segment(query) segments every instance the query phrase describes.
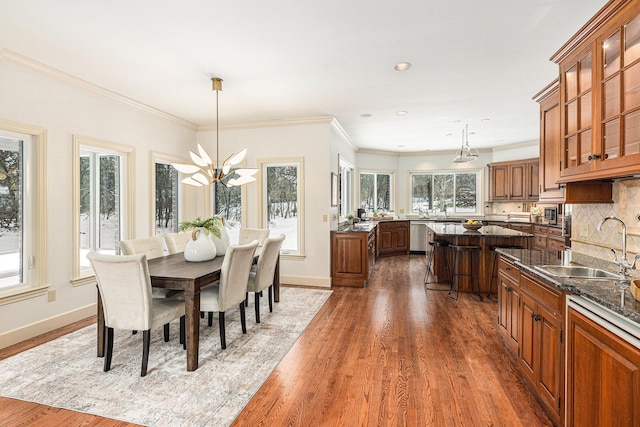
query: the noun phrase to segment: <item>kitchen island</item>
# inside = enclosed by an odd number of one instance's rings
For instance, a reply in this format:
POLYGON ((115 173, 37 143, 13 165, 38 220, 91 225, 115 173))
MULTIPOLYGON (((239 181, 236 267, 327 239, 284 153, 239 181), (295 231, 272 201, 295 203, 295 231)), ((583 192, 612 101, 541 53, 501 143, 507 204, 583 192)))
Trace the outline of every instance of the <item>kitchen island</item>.
MULTIPOLYGON (((532 234, 497 226, 484 226, 476 231, 466 229, 460 224, 451 224, 427 223, 427 241, 443 241, 455 245, 467 245, 480 246, 480 271, 473 275, 479 274, 480 291, 486 294, 489 290, 495 253, 494 248, 520 246, 525 248, 529 247, 532 234)), ((445 261, 440 252, 435 252, 432 272, 440 281, 446 277, 445 261)), ((460 281, 459 292, 471 292, 471 278, 462 276, 460 281)), ((471 264, 466 258, 460 261, 461 274, 471 274, 471 264)), ((453 267, 453 254, 447 251, 448 266, 453 267)))

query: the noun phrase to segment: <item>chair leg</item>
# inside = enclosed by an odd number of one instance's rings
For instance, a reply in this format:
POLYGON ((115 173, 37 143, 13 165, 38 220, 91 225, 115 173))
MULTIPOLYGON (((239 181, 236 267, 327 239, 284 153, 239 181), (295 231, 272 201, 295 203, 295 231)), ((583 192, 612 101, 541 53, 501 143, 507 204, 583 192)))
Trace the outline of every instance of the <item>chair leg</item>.
POLYGON ((168 323, 164 325, 164 341, 167 342, 169 341, 170 330, 170 326, 168 323))
POLYGON ((186 350, 186 339, 185 334, 186 324, 186 320, 185 316, 181 316, 180 319, 180 342, 183 346, 183 350, 186 350))
POLYGON ((213 322, 213 312, 208 312, 208 326, 211 327, 213 322))
POLYGON ((240 316, 241 320, 242 332, 244 334, 246 334, 247 331, 246 326, 246 320, 245 309, 244 304, 241 303, 239 307, 240 309, 240 316))
POLYGON ((142 377, 146 376, 147 370, 149 353, 150 343, 150 330, 146 330, 144 331, 143 332, 143 353, 142 364, 141 375, 142 377))
POLYGON ((138 334, 136 333, 139 331, 134 330, 132 331, 132 335, 138 334))
POLYGON ((454 263, 451 286, 448 293, 448 297, 454 300, 458 300, 459 286, 459 274, 457 274, 459 266, 459 254, 455 252, 454 259, 454 263), (453 293, 455 287, 455 296, 454 298, 453 293))
POLYGON ((105 327, 106 332, 104 336, 106 351, 104 359, 104 373, 110 370, 112 358, 114 330, 111 328, 105 327))
POLYGON ((258 292, 254 293, 255 299, 255 311, 256 323, 260 323, 260 298, 258 292))
POLYGON ((203 319, 204 319, 205 315, 205 314, 204 312, 200 312, 200 318, 203 319))
MULTIPOLYGON (((226 349, 226 340, 225 327, 225 323, 224 312, 219 312, 219 325, 220 333, 221 347, 222 349, 226 349)), ((209 315, 212 315, 211 311, 209 315)), ((241 305, 242 307, 242 302, 241 305)))
POLYGON ((272 312, 273 310, 273 294, 272 296, 273 289, 273 285, 270 285, 268 289, 268 293, 269 311, 272 312))
MULTIPOLYGON (((478 251, 476 252, 471 253, 471 259, 472 271, 479 271, 480 263, 480 252, 478 251), (475 257, 477 265, 476 266, 478 270, 473 270, 473 261, 475 257)), ((482 298, 479 280, 479 274, 475 276, 475 280, 477 287, 478 290, 476 295, 478 296, 479 300, 479 301, 483 301, 483 296, 482 298)), ((472 293, 473 291, 473 276, 471 279, 472 293)))
POLYGON ((245 301, 244 303, 245 307, 248 307, 249 301, 249 295, 247 291, 245 294, 245 301))
POLYGON ((491 294, 493 290, 493 286, 495 275, 496 265, 497 267, 498 254, 497 254, 494 249, 493 254, 493 264, 492 268, 491 275, 489 290, 487 294, 487 299, 494 302, 498 302, 497 299, 492 298, 491 294))

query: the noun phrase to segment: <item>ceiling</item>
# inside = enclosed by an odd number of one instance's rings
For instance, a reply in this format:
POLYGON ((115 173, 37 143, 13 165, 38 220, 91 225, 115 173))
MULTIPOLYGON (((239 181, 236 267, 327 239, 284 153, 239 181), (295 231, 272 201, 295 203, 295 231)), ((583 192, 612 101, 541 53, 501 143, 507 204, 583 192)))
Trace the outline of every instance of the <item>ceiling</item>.
POLYGON ((0 47, 201 126, 215 124, 215 97, 210 80, 213 76, 224 79, 220 100, 220 126, 334 116, 359 148, 404 152, 457 149, 461 144, 461 131, 468 122, 470 146, 480 149, 538 140, 538 107, 531 97, 557 76, 557 66, 548 59, 604 5, 606 0, 401 0, 280 0, 276 1, 162 0, 55 0, 0 0, 0 47), (413 65, 405 72, 394 71, 394 64, 405 61, 413 65))

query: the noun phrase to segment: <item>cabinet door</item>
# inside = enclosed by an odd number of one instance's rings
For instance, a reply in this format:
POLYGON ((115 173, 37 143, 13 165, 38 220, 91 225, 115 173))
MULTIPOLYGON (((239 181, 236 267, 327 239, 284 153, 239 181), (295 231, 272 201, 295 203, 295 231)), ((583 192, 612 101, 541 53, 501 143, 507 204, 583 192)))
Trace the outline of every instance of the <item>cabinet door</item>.
POLYGON ((560 410, 560 403, 562 371, 562 354, 561 339, 562 320, 551 311, 546 309, 543 305, 538 304, 536 309, 537 315, 534 319, 539 338, 537 341, 540 346, 536 349, 534 348, 537 358, 535 369, 536 373, 537 390, 539 395, 545 402, 548 408, 559 414, 560 410))
POLYGON ((409 250, 409 231, 408 226, 405 222, 404 224, 397 224, 394 230, 393 235, 393 243, 394 249, 401 251, 405 251, 409 250))
POLYGON ((506 165, 497 165, 491 167, 490 174, 491 174, 490 179, 491 186, 490 189, 490 197, 491 201, 508 200, 509 196, 508 177, 509 179, 508 166, 506 165))
POLYGON ((539 197, 539 162, 538 161, 532 162, 526 164, 527 169, 526 174, 526 199, 533 201, 538 201, 539 197))
POLYGON ((509 186, 510 200, 526 200, 525 181, 526 183, 526 169, 525 164, 514 164, 509 167, 509 186))
POLYGON ((532 383, 535 383, 534 375, 535 363, 535 353, 536 349, 540 344, 536 342, 538 339, 536 332, 536 323, 534 319, 536 304, 535 300, 525 292, 521 292, 520 297, 520 320, 519 324, 520 330, 519 364, 524 374, 529 378, 532 383))
POLYGON ((573 309, 569 309, 567 316, 567 381, 566 412, 567 426, 582 426, 601 425, 628 427, 626 426, 640 426, 640 350, 573 309))
POLYGON ((378 247, 378 253, 382 253, 386 251, 393 250, 394 246, 393 230, 389 228, 382 224, 379 224, 378 227, 379 228, 378 233, 378 239, 377 243, 378 247))
POLYGON ((556 80, 551 86, 545 97, 540 100, 540 148, 539 181, 540 190, 539 199, 541 202, 546 200, 563 202, 564 197, 564 190, 557 182, 560 177, 561 168, 560 107, 559 108, 560 97, 558 89, 558 81, 556 80))

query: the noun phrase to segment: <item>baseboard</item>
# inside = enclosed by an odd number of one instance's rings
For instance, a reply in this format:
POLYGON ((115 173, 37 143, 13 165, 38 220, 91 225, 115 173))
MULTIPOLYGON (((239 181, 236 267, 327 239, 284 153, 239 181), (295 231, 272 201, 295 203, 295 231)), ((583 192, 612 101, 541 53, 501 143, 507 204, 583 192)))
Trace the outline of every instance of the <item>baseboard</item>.
POLYGON ((0 349, 7 347, 37 336, 54 330, 72 323, 86 318, 96 314, 96 303, 81 308, 33 323, 29 325, 0 334, 0 349))
POLYGON ((290 276, 280 275, 280 283, 288 285, 311 286, 318 287, 331 288, 331 278, 306 277, 300 276, 290 276))

